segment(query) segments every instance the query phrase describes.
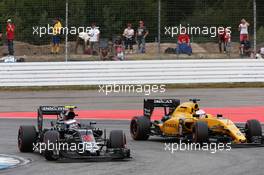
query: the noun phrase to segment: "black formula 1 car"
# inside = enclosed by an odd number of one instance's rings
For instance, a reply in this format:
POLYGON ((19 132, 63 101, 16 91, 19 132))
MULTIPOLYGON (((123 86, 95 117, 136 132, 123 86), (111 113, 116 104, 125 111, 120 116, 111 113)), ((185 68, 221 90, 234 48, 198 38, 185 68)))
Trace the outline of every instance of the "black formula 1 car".
POLYGON ((87 125, 80 124, 74 119, 76 115, 73 110, 75 106, 40 106, 38 110, 38 115, 37 119, 38 123, 38 129, 33 126, 20 126, 18 133, 18 147, 21 152, 30 152, 39 151, 48 161, 58 160, 64 158, 95 160, 109 160, 130 158, 130 149, 127 148, 126 143, 126 137, 122 130, 112 130, 110 133, 109 138, 106 137, 106 130, 102 130, 94 127, 95 122, 91 122, 87 125), (43 115, 57 115, 57 122, 51 121, 51 128, 43 129, 43 115))

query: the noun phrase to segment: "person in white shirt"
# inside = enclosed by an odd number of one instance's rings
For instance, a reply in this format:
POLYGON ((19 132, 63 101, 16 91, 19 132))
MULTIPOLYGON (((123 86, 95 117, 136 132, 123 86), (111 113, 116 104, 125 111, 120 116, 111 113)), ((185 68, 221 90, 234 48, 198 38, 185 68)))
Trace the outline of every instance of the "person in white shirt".
POLYGON ((240 38, 240 42, 244 41, 245 40, 249 40, 248 33, 248 27, 251 25, 244 19, 242 19, 240 25, 239 24, 240 38))
POLYGON ((261 47, 260 50, 260 54, 264 56, 264 47, 261 47))
POLYGON ((132 29, 132 25, 129 23, 128 22, 127 27, 124 31, 123 34, 125 41, 125 50, 127 51, 124 52, 129 53, 133 53, 133 41, 134 33, 134 29, 132 29), (129 50, 129 52, 127 52, 128 48, 129 50))
POLYGON ((256 55, 256 59, 264 59, 264 47, 261 47, 256 55))
POLYGON ((83 53, 85 53, 86 47, 86 45, 88 45, 90 38, 89 34, 86 32, 80 32, 77 37, 75 48, 75 54, 77 54, 79 45, 82 45, 83 51, 83 53))
POLYGON ((89 30, 88 34, 90 38, 90 47, 92 51, 92 54, 96 54, 97 56, 99 47, 99 42, 100 32, 98 28, 97 28, 95 23, 92 23, 91 29, 89 30))
POLYGON ((227 52, 227 54, 231 54, 231 33, 230 29, 226 27, 225 30, 225 36, 224 37, 226 50, 227 52))

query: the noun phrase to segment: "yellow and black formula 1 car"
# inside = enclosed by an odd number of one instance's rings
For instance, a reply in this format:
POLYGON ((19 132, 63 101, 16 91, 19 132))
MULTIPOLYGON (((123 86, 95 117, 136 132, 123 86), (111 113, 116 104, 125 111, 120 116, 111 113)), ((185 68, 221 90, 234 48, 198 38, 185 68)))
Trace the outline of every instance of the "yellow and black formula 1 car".
POLYGON ((186 139, 198 143, 208 142, 225 143, 241 144, 254 145, 263 145, 262 127, 259 121, 255 120, 248 120, 245 125, 242 127, 235 124, 230 120, 225 118, 221 115, 214 116, 210 114, 206 114, 203 110, 199 109, 198 101, 201 101, 198 99, 192 99, 188 102, 180 104, 180 100, 176 99, 148 99, 144 101, 144 115, 142 116, 133 117, 130 124, 130 131, 131 135, 134 140, 147 140, 150 136, 154 136, 173 137, 181 139, 186 139), (155 107, 164 107, 164 116, 159 120, 151 121, 151 117, 155 107))

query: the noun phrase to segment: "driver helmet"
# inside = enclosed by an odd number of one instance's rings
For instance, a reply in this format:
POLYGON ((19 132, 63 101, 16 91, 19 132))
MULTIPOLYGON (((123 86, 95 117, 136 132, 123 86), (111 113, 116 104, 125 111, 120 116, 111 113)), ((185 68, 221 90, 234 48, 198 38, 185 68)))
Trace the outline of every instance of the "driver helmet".
POLYGON ((206 116, 206 112, 204 110, 200 109, 194 113, 200 116, 198 117, 205 117, 206 116))
POLYGON ((65 120, 70 120, 74 119, 76 115, 73 108, 70 108, 65 114, 65 120))

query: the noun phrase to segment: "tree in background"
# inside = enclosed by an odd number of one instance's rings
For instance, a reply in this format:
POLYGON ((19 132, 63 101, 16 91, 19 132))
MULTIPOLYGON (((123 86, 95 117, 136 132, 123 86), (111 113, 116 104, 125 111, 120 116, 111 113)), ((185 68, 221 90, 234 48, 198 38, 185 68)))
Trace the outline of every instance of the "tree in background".
MULTIPOLYGON (((133 28, 137 28, 139 20, 144 20, 150 33, 147 41, 154 41, 157 36, 158 26, 158 0, 73 0, 69 0, 69 26, 89 26, 92 22, 96 22, 101 29, 102 33, 102 37, 110 37, 113 35, 120 35, 128 22, 132 23, 133 28)), ((161 23, 161 28, 168 25, 189 24, 193 26, 217 26, 224 25, 232 27, 232 36, 237 38, 239 34, 237 30, 238 25, 241 18, 246 18, 252 25, 253 21, 252 0, 217 0, 213 1, 207 0, 162 0, 161 23)), ((63 26, 65 26, 65 0, 2 0, 0 3, 0 20, 3 25, 8 18, 12 18, 16 25, 16 39, 25 42, 36 44, 46 44, 50 42, 50 36, 44 36, 41 38, 33 35, 33 26, 46 26, 52 22, 55 17, 60 17, 62 21, 63 26)), ((258 29, 264 25, 264 20, 260 20, 264 17, 264 5, 261 0, 257 0, 258 16, 258 29)), ((206 36, 204 37, 196 37, 194 41, 211 41, 210 37, 206 36)), ((70 36, 69 40, 75 40, 75 36, 70 36)), ((252 26, 249 28, 252 30, 252 26)))

